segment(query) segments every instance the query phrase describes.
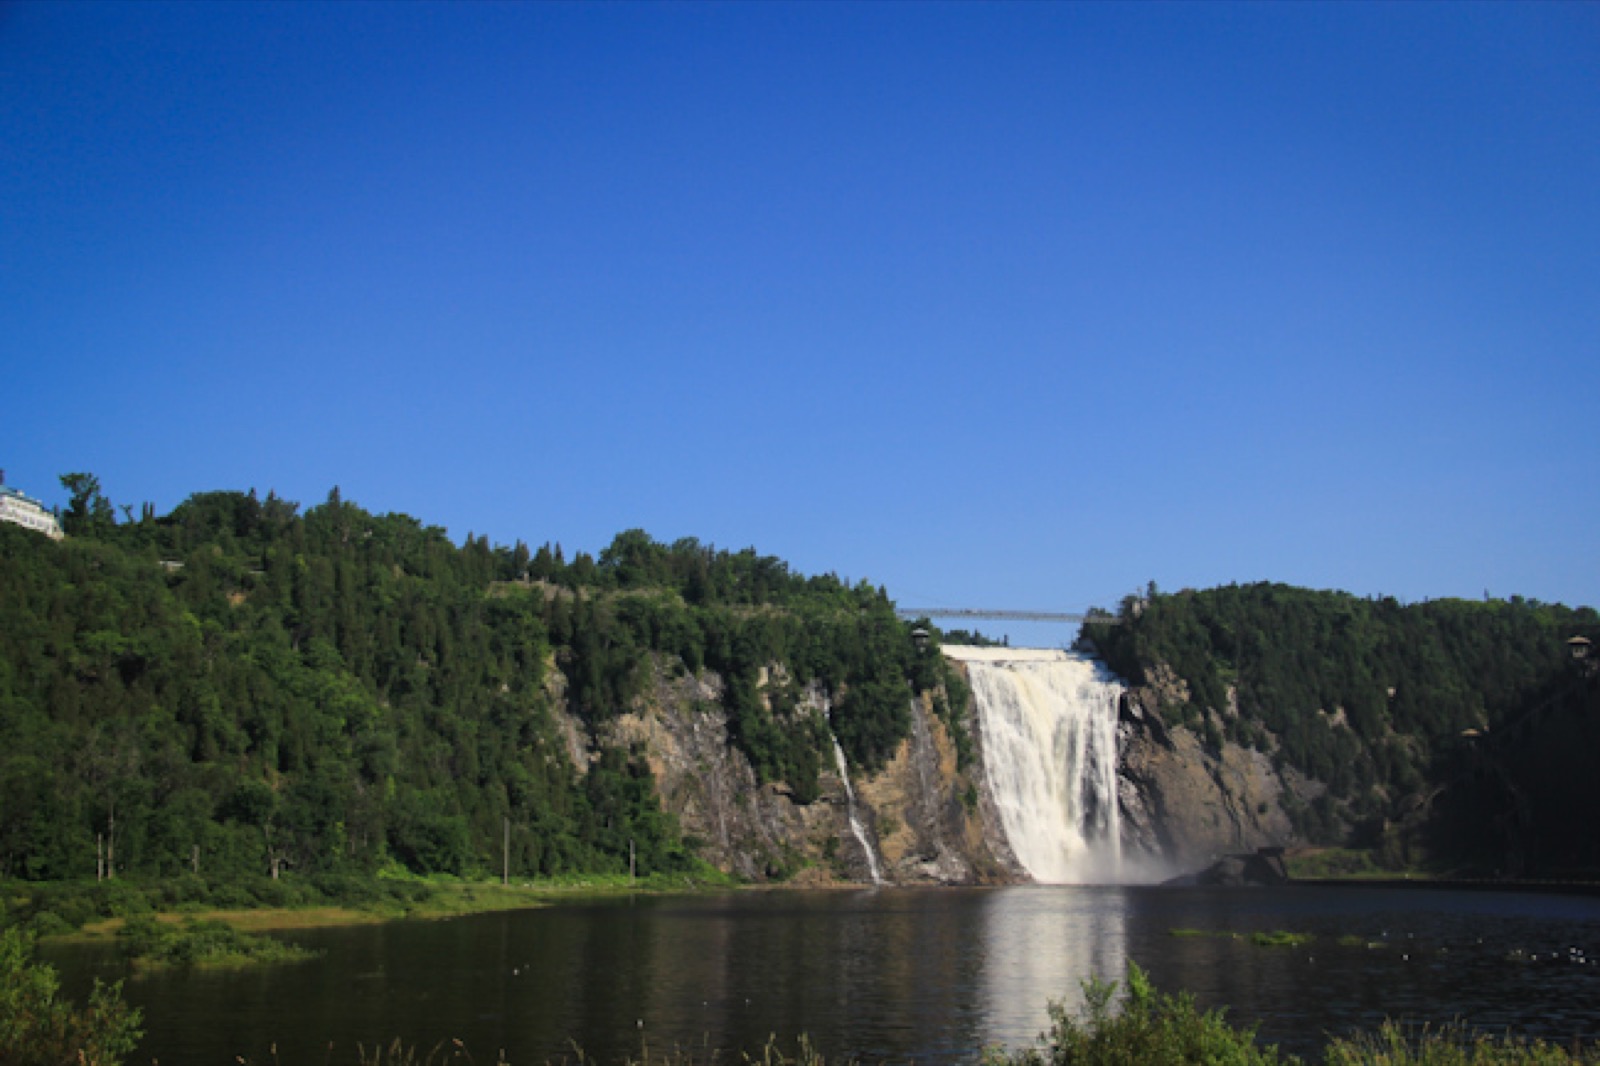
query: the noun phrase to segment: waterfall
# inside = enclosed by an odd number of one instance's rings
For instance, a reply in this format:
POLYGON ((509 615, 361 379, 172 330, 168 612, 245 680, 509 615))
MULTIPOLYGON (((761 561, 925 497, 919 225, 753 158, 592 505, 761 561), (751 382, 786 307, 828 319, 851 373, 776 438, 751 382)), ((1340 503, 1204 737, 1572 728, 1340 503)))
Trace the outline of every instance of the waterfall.
POLYGON ((829 729, 838 772, 844 787, 847 799, 848 820, 853 834, 865 853, 873 885, 883 884, 880 866, 874 849, 868 839, 863 826, 858 816, 855 796, 848 772, 846 758, 836 736, 829 729))
POLYGON ((1007 841, 1019 862, 1036 881, 1050 883, 1112 883, 1123 879, 1117 782, 1117 724, 1121 686, 1100 663, 1065 651, 946 646, 943 653, 967 664, 982 740, 983 766, 1007 841))

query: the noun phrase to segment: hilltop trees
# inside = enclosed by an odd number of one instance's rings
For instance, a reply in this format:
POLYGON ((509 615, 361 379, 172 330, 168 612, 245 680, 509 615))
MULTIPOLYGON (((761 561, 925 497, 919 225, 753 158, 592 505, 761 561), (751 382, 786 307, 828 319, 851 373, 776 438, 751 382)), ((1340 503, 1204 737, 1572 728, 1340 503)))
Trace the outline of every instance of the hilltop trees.
POLYGON ((61 485, 70 493, 68 509, 62 520, 63 530, 69 535, 91 535, 105 531, 115 523, 115 513, 110 501, 102 495, 98 478, 88 473, 70 473, 60 476, 61 485))

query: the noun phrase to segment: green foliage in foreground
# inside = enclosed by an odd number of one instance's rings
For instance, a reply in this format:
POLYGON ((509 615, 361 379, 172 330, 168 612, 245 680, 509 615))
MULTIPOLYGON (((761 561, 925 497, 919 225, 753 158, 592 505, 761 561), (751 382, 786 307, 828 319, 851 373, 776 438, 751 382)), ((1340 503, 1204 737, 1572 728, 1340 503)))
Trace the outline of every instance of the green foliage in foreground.
POLYGON ((123 954, 141 968, 155 968, 173 966, 230 967, 303 961, 315 957, 318 953, 268 937, 244 934, 223 921, 187 919, 180 925, 148 917, 128 920, 118 934, 123 954))
POLYGON ((1050 1006, 1052 1026, 1037 1048, 987 1053, 984 1066, 1064 1066, 1069 1063, 1090 1066, 1182 1066, 1189 1063, 1216 1066, 1246 1066, 1295 1060, 1280 1057, 1276 1046, 1257 1044, 1254 1027, 1239 1028, 1229 1024, 1221 1011, 1199 1012, 1189 994, 1169 995, 1156 991, 1143 971, 1129 963, 1125 996, 1119 1008, 1113 1008, 1118 984, 1095 979, 1084 982, 1085 1019, 1074 1019, 1059 1002, 1050 1006))
POLYGON ((13 1066, 116 1066, 132 1052, 140 1036, 140 1013, 121 1002, 120 985, 104 986, 97 981, 86 1008, 81 1010, 68 1002, 55 998, 60 985, 54 969, 33 959, 31 938, 19 929, 0 932, 0 1062, 13 1066))
MULTIPOLYGON (((1229 1025, 1221 1011, 1199 1012, 1188 994, 1168 995, 1155 990, 1142 970, 1130 962, 1121 1006, 1115 1005, 1117 984, 1093 979, 1084 983, 1085 1018, 1075 1020, 1059 1003, 1051 1006, 1052 1027, 1036 1047, 1018 1051, 990 1050, 984 1057, 985 1066, 1222 1066, 1299 1062, 1271 1045, 1258 1045, 1254 1028, 1229 1025)), ((1328 1066, 1559 1066, 1600 1063, 1600 1049, 1575 1047, 1569 1050, 1542 1042, 1478 1033, 1461 1026, 1416 1029, 1388 1022, 1378 1032, 1333 1039, 1324 1052, 1328 1066)))
MULTIPOLYGON (((984 1066, 1229 1066, 1236 1064, 1298 1064, 1301 1060, 1255 1042, 1253 1029, 1229 1026, 1220 1012, 1198 1012, 1186 996, 1172 997, 1153 991, 1137 967, 1130 967, 1128 998, 1119 1012, 1110 1006, 1117 985, 1090 981, 1086 989, 1097 996, 1086 1022, 1074 1022, 1058 1007, 1052 1011, 1053 1025, 1037 1047, 1022 1050, 986 1049, 981 1060, 984 1066)), ((1327 1066, 1581 1066, 1600 1062, 1595 1049, 1567 1049, 1541 1042, 1479 1034, 1459 1026, 1413 1030, 1387 1023, 1378 1033, 1333 1040, 1324 1052, 1327 1066)), ((442 1041, 427 1051, 397 1041, 387 1046, 357 1047, 354 1066, 443 1066, 480 1061, 459 1041, 442 1041)), ((745 1066, 826 1066, 825 1058, 805 1035, 800 1037, 792 1054, 771 1037, 758 1053, 742 1052, 738 1061, 745 1066)), ((697 1059, 694 1048, 658 1051, 644 1044, 637 1055, 623 1058, 618 1066, 713 1066, 718 1057, 710 1052, 697 1059)), ((574 1047, 574 1066, 601 1066, 600 1062, 574 1047)), ((509 1066, 503 1052, 493 1059, 494 1066, 509 1066)))
MULTIPOLYGON (((1281 1056, 1275 1047, 1255 1045, 1251 1031, 1230 1027, 1217 1012, 1203 1014, 1178 1006, 1182 1001, 1154 993, 1149 1009, 1129 1022, 1126 1011, 1066 1029, 1058 1022, 1039 1048, 1016 1052, 990 1048, 981 1059, 984 1066, 1140 1066, 1151 1063, 1179 1066, 1221 1066, 1262 1063, 1299 1064, 1294 1056, 1281 1056)), ((1600 1062, 1595 1051, 1569 1050, 1542 1042, 1487 1036, 1458 1027, 1412 1032, 1390 1023, 1377 1033, 1332 1041, 1324 1053, 1327 1066, 1578 1066, 1600 1062)), ((426 1051, 397 1042, 390 1045, 357 1049, 354 1066, 440 1066, 478 1061, 460 1041, 443 1041, 426 1051)), ((826 1066, 826 1059, 804 1035, 790 1054, 773 1037, 758 1053, 743 1052, 738 1061, 745 1066, 826 1066)), ((718 1056, 709 1053, 697 1059, 693 1050, 657 1051, 646 1046, 618 1066, 713 1066, 718 1056)), ((573 1066, 602 1066, 599 1062, 575 1048, 573 1066)), ((493 1059, 494 1066, 509 1066, 503 1054, 493 1059)))
MULTIPOLYGON (((476 1059, 460 1040, 442 1041, 426 1052, 397 1040, 390 1044, 357 1048, 356 1066, 446 1066, 457 1063, 476 1066, 476 1059)), ((774 1035, 770 1037, 758 1054, 742 1053, 739 1061, 745 1066, 826 1066, 826 1060, 803 1034, 798 1038, 793 1055, 784 1050, 774 1035)), ((697 1060, 693 1050, 676 1047, 669 1052, 658 1051, 642 1043, 638 1057, 628 1056, 619 1066, 695 1066, 698 1061, 710 1066, 718 1060, 714 1053, 707 1054, 703 1060, 697 1060)), ((581 1047, 573 1046, 573 1066, 601 1066, 599 1061, 586 1054, 581 1047)), ((509 1066, 502 1049, 494 1060, 494 1066, 509 1066)), ((247 1060, 243 1066, 253 1066, 247 1060)))
POLYGON ((1563 1066, 1600 1063, 1600 1049, 1575 1047, 1571 1050, 1539 1041, 1528 1041, 1512 1036, 1499 1037, 1475 1032, 1462 1026, 1412 1028, 1391 1022, 1385 1024, 1377 1034, 1363 1034, 1334 1040, 1327 1049, 1325 1060, 1328 1066, 1563 1066))

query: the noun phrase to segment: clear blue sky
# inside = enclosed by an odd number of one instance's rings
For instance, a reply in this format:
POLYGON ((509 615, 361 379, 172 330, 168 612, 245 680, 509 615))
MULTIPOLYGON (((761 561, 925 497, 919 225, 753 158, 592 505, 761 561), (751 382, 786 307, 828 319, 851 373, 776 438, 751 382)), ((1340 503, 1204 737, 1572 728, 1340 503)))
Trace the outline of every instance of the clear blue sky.
POLYGON ((625 527, 779 555, 799 569, 883 583, 898 601, 1060 609, 1110 604, 1153 580, 1166 589, 1266 580, 1414 599, 1491 594, 1600 605, 1600 4, 989 5, 23 4, 0 6, 0 462, 12 486, 61 504, 60 472, 91 470, 114 501, 171 508, 193 491, 253 487, 315 505, 334 487, 372 511, 403 511, 451 531, 597 551, 625 527))

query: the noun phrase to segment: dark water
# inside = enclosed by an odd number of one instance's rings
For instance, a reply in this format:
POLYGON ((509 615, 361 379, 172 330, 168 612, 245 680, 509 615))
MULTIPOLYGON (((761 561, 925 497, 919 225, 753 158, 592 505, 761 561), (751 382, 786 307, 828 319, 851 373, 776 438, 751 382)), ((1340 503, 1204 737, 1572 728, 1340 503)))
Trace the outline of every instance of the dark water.
MULTIPOLYGON (((281 1065, 354 1063, 354 1047, 400 1039, 427 1049, 443 1039, 460 1038, 482 1064, 503 1048, 514 1066, 574 1059, 573 1044, 608 1065, 648 1043, 652 1049, 756 1050, 774 1033, 788 1041, 805 1032, 830 1060, 972 1062, 985 1044, 1029 1044, 1046 1025, 1049 1000, 1080 1003, 1079 984, 1092 975, 1119 977, 1130 958, 1148 971, 1159 989, 1191 991, 1202 1006, 1228 1006, 1233 1019, 1261 1023, 1261 1037, 1303 1055, 1316 1053, 1327 1033, 1374 1026, 1388 1016, 1506 1028, 1557 1039, 1600 1039, 1600 899, 1402 889, 1017 888, 737 893, 717 896, 641 897, 450 920, 314 931, 284 937, 327 952, 317 962, 231 973, 177 972, 129 981, 125 994, 145 1011, 147 1035, 136 1062, 157 1058, 165 1066, 271 1062, 271 1044, 281 1065), (1172 936, 1173 929, 1249 932, 1284 929, 1317 936, 1306 948, 1267 948, 1229 938, 1172 936), (1341 946, 1351 935, 1383 946, 1341 946)), ((48 957, 62 969, 68 993, 80 996, 91 977, 120 975, 103 951, 55 949, 48 957)))

